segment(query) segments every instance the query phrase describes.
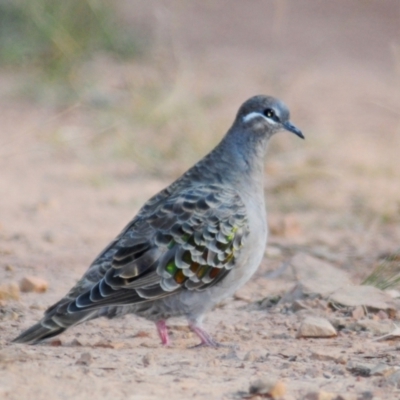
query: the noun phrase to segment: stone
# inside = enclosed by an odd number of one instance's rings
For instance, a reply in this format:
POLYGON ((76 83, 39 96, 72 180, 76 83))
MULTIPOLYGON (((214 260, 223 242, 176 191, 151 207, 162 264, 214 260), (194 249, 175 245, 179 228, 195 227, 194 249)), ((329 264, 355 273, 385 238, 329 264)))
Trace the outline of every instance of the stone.
POLYGON ((392 321, 388 320, 384 320, 378 321, 368 319, 364 319, 358 321, 353 324, 348 325, 349 329, 358 331, 361 330, 366 330, 372 332, 375 336, 380 335, 385 335, 389 334, 393 332, 393 325, 392 321))
POLYGON ((283 382, 274 377, 265 377, 256 380, 250 384, 249 391, 250 395, 266 395, 273 399, 279 399, 284 396, 286 392, 286 388, 283 382))
POLYGON ((371 375, 371 371, 374 369, 375 365, 370 363, 349 362, 346 367, 346 369, 354 375, 357 376, 368 377, 371 375))
POLYGON ((348 285, 351 285, 351 281, 347 273, 333 266, 327 262, 303 253, 298 253, 290 262, 300 285, 302 286, 304 293, 311 294, 317 294, 323 297, 327 297, 332 293, 337 290, 348 285))
POLYGON ((1 285, 0 288, 0 300, 19 300, 20 296, 20 290, 18 284, 17 284, 13 282, 10 283, 1 285))
POLYGON ((27 277, 22 278, 19 285, 21 292, 31 292, 42 293, 47 291, 48 287, 48 282, 45 280, 41 278, 31 276, 27 276, 27 277))
POLYGON ((377 341, 388 340, 399 339, 400 337, 400 327, 396 326, 389 333, 379 337, 374 340, 377 341))
POLYGON ((396 310, 396 305, 392 297, 383 291, 373 286, 350 286, 340 288, 330 295, 330 301, 336 303, 349 307, 356 307, 361 306, 374 309, 391 310, 396 310))
POLYGON ((305 395, 304 400, 335 400, 335 399, 337 395, 333 393, 322 391, 318 391, 320 392, 310 392, 305 395))
POLYGON ((260 351, 254 350, 250 350, 245 355, 244 354, 243 361, 252 362, 258 362, 263 360, 263 357, 260 351))
POLYGON ((80 357, 76 362, 75 364, 78 365, 82 365, 87 366, 91 364, 92 362, 92 357, 90 353, 88 352, 83 352, 80 357))
POLYGON ((63 343, 61 339, 59 338, 54 338, 49 341, 49 345, 53 347, 59 347, 63 345, 63 343))
POLYGON ((317 317, 306 317, 302 322, 298 330, 297 335, 298 338, 308 338, 306 337, 315 338, 326 338, 333 337, 337 335, 337 333, 335 329, 329 321, 323 318, 317 317))
POLYGON ((75 338, 71 341, 70 345, 73 346, 75 346, 80 347, 84 345, 82 343, 79 339, 75 338))
POLYGON ((319 348, 321 349, 316 349, 312 350, 311 354, 311 358, 316 360, 323 361, 333 361, 339 364, 345 364, 347 360, 345 354, 341 352, 343 351, 341 349, 335 348, 319 348))
POLYGON ((298 299, 294 301, 292 305, 292 310, 295 312, 302 310, 310 310, 310 307, 303 301, 298 299))
POLYGON ((154 355, 151 353, 147 353, 147 354, 143 356, 142 361, 143 365, 146 367, 150 366, 150 365, 154 364, 154 355))

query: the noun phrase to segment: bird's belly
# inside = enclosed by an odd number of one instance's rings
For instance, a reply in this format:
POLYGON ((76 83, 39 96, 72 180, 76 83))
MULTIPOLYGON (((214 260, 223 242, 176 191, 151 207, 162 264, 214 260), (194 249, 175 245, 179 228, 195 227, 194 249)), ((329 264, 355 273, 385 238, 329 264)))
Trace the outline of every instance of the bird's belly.
POLYGON ((233 293, 246 283, 254 274, 258 268, 262 260, 265 250, 267 239, 267 229, 263 230, 257 235, 249 235, 242 253, 238 258, 236 264, 223 281, 209 289, 214 291, 214 297, 217 302, 226 297, 233 295, 233 293))

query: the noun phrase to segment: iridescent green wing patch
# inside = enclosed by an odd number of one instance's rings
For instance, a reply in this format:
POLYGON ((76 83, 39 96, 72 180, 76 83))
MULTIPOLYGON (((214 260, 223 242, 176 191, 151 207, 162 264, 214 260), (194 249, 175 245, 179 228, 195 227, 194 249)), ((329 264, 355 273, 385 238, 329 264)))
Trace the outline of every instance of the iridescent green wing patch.
POLYGON ((180 287, 188 289, 200 289, 205 288, 216 282, 232 269, 248 234, 247 219, 244 207, 238 195, 211 187, 204 187, 188 193, 186 197, 182 198, 171 207, 166 207, 176 216, 178 221, 168 230, 161 229, 157 232, 156 243, 161 246, 168 241, 168 251, 161 257, 156 271, 162 278, 160 284, 162 289, 166 291, 174 291, 180 287), (190 210, 190 216, 186 215, 190 210))

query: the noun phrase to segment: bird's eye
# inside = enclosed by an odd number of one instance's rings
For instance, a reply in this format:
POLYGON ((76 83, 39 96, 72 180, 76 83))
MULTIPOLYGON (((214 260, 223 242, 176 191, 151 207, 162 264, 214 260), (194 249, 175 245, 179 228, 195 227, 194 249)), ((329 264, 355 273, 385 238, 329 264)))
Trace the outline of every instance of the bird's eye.
POLYGON ((267 109, 265 109, 263 113, 266 117, 271 119, 273 120, 277 119, 276 115, 273 109, 269 108, 267 109))

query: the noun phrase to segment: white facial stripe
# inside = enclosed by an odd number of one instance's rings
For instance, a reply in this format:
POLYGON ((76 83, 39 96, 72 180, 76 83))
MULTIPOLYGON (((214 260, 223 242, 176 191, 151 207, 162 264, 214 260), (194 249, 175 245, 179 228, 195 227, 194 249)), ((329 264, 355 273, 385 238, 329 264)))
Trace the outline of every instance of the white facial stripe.
POLYGON ((243 122, 246 123, 255 118, 260 117, 264 118, 265 119, 271 124, 275 124, 277 123, 273 120, 269 118, 268 118, 262 114, 258 112, 252 112, 243 117, 243 122))
POLYGON ((252 112, 243 117, 243 122, 246 123, 255 118, 260 117, 264 118, 265 120, 265 116, 258 112, 252 112))

